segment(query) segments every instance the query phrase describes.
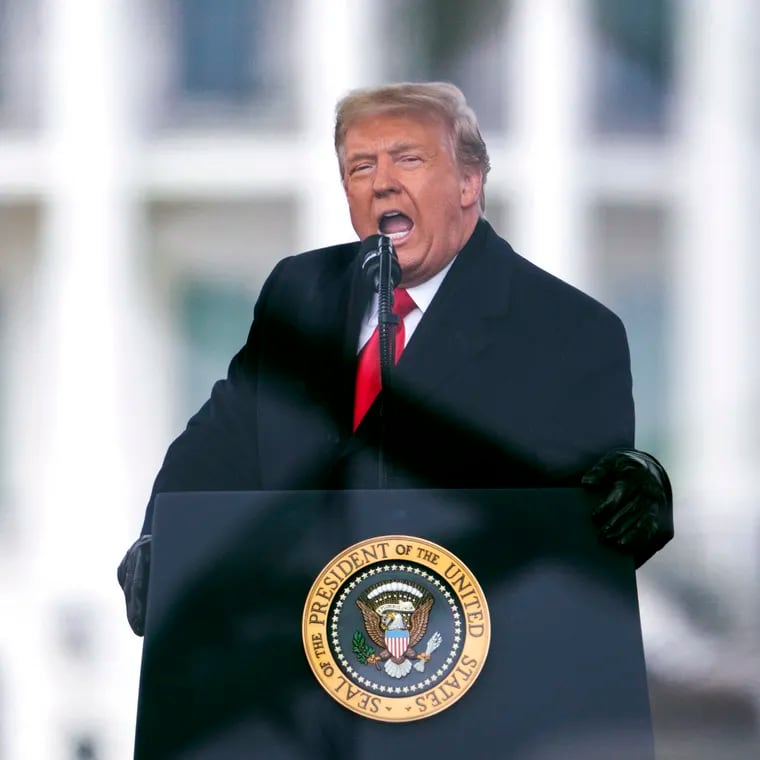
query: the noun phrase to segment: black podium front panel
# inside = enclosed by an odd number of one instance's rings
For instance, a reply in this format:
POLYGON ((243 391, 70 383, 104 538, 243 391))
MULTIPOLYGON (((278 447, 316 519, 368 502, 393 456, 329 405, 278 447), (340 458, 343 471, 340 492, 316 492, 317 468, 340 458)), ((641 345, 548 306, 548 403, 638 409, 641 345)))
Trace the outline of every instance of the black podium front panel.
POLYGON ((577 489, 522 491, 379 491, 162 494, 156 505, 148 610, 141 677, 135 757, 144 758, 311 760, 385 760, 392 756, 529 760, 650 760, 654 756, 634 573, 631 561, 600 545, 590 524, 588 495, 577 489), (460 558, 478 580, 488 601, 492 625, 490 650, 481 675, 466 694, 450 708, 422 721, 383 724, 357 715, 333 700, 318 684, 307 663, 301 637, 301 619, 308 590, 326 564, 347 547, 363 539, 391 534, 413 535, 441 545, 460 558))

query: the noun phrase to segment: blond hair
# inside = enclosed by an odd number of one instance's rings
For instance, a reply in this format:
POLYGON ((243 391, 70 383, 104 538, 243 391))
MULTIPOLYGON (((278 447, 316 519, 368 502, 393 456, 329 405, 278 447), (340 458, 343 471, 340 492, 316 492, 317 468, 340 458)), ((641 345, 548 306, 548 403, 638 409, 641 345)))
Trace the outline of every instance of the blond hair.
MULTIPOLYGON (((449 132, 454 156, 461 168, 479 171, 484 185, 490 168, 490 161, 485 143, 480 133, 476 117, 460 89, 451 83, 439 82, 408 83, 404 82, 350 91, 336 106, 336 118, 334 136, 335 147, 342 179, 344 174, 344 144, 347 131, 352 126, 365 119, 388 113, 431 116, 441 120, 449 132)), ((480 204, 481 213, 485 207, 485 192, 481 189, 480 204)))

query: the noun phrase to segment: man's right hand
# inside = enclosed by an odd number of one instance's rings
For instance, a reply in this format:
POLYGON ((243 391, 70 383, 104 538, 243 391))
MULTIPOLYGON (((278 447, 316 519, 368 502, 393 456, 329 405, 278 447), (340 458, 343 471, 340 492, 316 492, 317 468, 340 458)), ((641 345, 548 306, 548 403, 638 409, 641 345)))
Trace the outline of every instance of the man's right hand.
POLYGON ((117 575, 118 581, 124 593, 128 621, 134 633, 141 637, 144 633, 150 565, 151 542, 152 536, 148 534, 142 536, 129 548, 117 569, 117 575))

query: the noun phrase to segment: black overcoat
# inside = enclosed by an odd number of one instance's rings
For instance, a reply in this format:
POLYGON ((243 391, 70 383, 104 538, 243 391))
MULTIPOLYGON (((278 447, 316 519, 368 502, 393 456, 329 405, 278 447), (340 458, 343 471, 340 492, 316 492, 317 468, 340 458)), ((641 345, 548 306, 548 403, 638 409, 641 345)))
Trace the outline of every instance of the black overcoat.
MULTIPOLYGON (((247 342, 231 362, 227 378, 215 384, 210 398, 171 445, 155 483, 142 532, 150 532, 153 497, 161 491, 356 488, 378 488, 378 445, 382 435, 387 487, 486 488, 536 487, 579 484, 582 473, 610 448, 634 446, 634 419, 629 352, 624 328, 618 317, 597 301, 522 258, 482 219, 444 280, 396 366, 392 388, 373 407, 356 433, 352 431, 353 389, 359 328, 370 297, 357 261, 358 243, 339 245, 282 259, 262 287, 247 342)), ((647 556, 668 539, 658 534, 647 556)))

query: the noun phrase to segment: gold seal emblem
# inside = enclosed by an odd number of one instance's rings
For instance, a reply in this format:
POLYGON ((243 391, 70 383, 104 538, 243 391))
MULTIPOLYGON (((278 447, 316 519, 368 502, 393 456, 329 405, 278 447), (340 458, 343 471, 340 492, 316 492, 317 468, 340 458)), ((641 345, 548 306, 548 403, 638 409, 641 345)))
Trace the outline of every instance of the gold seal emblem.
POLYGON ((329 562, 312 585, 305 604, 302 623, 303 641, 308 662, 319 683, 331 696, 352 711, 377 721, 403 722, 425 718, 448 708, 464 695, 481 672, 490 644, 490 620, 486 599, 474 576, 458 558, 441 546, 420 538, 393 535, 367 539, 348 548, 329 562))

